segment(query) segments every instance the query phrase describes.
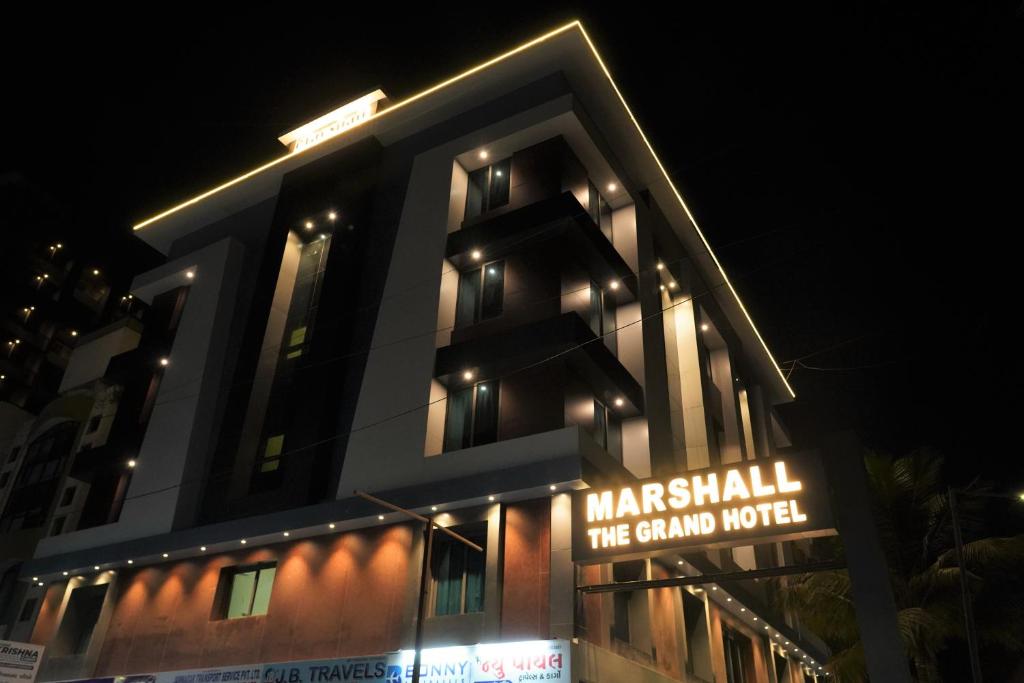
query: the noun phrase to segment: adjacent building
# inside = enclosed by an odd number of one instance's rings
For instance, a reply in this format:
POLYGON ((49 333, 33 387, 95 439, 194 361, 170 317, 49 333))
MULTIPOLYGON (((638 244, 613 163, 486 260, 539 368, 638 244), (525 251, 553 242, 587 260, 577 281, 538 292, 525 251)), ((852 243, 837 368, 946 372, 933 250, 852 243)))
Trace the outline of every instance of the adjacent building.
MULTIPOLYGON (((795 396, 580 24, 574 22, 403 100, 372 92, 282 137, 286 155, 136 225, 136 235, 166 255, 167 262, 135 278, 130 295, 149 306, 144 326, 108 329, 74 349, 63 401, 88 386, 78 426, 52 435, 78 444, 55 473, 69 503, 44 512, 53 530, 21 569, 21 588, 6 636, 47 646, 40 680, 65 680, 384 655, 413 647, 424 545, 423 525, 355 495, 360 490, 429 517, 483 547, 479 553, 444 535, 435 535, 426 585, 425 646, 487 645, 496 660, 563 643, 565 658, 540 657, 524 668, 551 681, 816 681, 828 652, 790 616, 774 611, 767 581, 583 595, 579 585, 777 566, 801 553, 794 542, 692 552, 607 564, 573 564, 569 492, 583 487, 772 457, 790 444, 772 409, 795 396)), ((408 680, 408 669, 369 668, 365 679, 408 680)), ((426 668, 423 681, 457 680, 426 668)))

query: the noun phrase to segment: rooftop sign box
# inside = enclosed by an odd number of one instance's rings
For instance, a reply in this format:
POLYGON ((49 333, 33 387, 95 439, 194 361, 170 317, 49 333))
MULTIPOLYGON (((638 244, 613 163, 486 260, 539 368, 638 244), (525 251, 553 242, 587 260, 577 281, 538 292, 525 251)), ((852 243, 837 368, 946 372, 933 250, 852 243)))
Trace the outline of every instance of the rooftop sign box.
POLYGON ((281 143, 288 147, 290 152, 297 152, 320 143, 372 117, 380 104, 387 96, 379 89, 346 104, 278 138, 281 143))
POLYGON ((688 471, 671 477, 646 479, 616 487, 577 490, 572 495, 572 545, 574 562, 585 563, 616 561, 648 556, 656 553, 697 547, 706 548, 737 546, 835 534, 823 468, 819 460, 811 455, 803 454, 738 463, 717 468, 688 471))

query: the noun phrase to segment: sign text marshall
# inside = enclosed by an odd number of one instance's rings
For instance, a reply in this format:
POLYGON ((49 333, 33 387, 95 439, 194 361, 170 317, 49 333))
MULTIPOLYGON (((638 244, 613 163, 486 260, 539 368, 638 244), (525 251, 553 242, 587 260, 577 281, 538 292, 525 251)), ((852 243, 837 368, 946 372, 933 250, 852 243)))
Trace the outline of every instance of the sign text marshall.
POLYGON ((573 560, 582 563, 627 559, 664 551, 694 547, 726 547, 835 534, 824 475, 817 459, 806 454, 738 463, 724 467, 689 471, 672 477, 647 479, 621 486, 578 490, 573 493, 573 560))

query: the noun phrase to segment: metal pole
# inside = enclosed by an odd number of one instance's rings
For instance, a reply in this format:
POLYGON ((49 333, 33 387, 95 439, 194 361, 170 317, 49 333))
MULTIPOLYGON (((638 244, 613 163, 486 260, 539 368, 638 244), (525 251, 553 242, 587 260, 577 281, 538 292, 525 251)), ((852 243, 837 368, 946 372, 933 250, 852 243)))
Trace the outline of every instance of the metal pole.
POLYGON ((427 606, 426 604, 429 592, 430 565, 432 560, 432 548, 435 525, 428 518, 425 533, 425 547, 421 572, 420 593, 418 603, 415 637, 414 669, 411 683, 419 683, 420 677, 422 646, 424 620, 427 606))
POLYGON ((445 527, 436 525, 432 519, 406 509, 362 491, 356 490, 355 495, 377 505, 425 523, 426 527, 426 536, 421 573, 420 592, 418 604, 415 635, 414 670, 411 683, 419 683, 420 676, 423 630, 423 626, 427 607, 426 603, 429 593, 433 538, 435 529, 462 543, 478 552, 483 552, 483 548, 455 532, 445 527))
POLYGON ((982 676, 972 603, 970 596, 964 555, 962 535, 956 504, 956 495, 953 487, 948 487, 948 500, 954 539, 957 562, 959 569, 963 608, 973 683, 982 683, 982 676))

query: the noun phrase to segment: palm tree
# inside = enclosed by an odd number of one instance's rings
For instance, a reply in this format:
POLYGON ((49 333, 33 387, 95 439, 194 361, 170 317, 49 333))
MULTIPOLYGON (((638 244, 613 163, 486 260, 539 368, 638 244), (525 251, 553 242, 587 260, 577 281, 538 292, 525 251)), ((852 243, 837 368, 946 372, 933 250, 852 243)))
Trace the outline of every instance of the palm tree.
MULTIPOLYGON (((946 490, 942 480, 943 457, 925 449, 894 459, 868 453, 865 459, 880 539, 887 561, 898 613, 899 627, 915 679, 922 682, 943 681, 943 661, 963 648, 948 651, 964 641, 959 568, 956 563, 946 490)), ((1024 535, 1002 538, 985 537, 982 513, 988 500, 970 494, 985 492, 975 481, 956 498, 965 541, 965 560, 984 665, 999 662, 1004 670, 1024 653, 1024 582, 1019 581, 1024 564, 1024 535)), ((780 608, 791 610, 805 626, 820 635, 834 652, 828 668, 839 683, 867 681, 863 649, 859 638, 848 574, 841 570, 800 575, 779 581, 780 608)), ((842 558, 840 536, 815 543, 815 554, 842 558)))

